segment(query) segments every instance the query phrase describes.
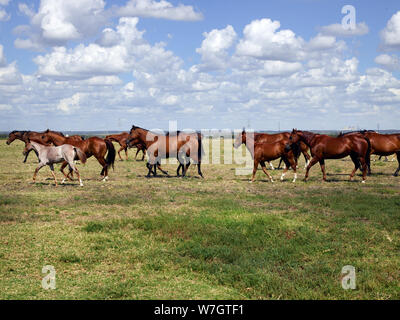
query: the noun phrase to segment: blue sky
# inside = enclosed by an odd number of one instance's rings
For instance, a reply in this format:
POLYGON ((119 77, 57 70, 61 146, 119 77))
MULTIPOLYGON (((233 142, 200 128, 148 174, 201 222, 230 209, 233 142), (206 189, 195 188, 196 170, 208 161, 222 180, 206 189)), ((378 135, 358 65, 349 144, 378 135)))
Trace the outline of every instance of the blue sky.
POLYGON ((258 1, 126 0, 122 1, 88 0, 74 1, 48 0, 34 1, 0 0, 0 131, 19 129, 42 130, 48 127, 60 130, 128 130, 133 124, 149 128, 168 128, 168 121, 178 120, 178 128, 209 129, 240 128, 249 124, 256 129, 272 130, 297 128, 312 129, 376 128, 387 129, 398 128, 400 109, 400 3, 396 1, 350 1, 305 0, 258 1), (356 27, 347 33, 341 29, 342 7, 349 4, 356 9, 356 27))

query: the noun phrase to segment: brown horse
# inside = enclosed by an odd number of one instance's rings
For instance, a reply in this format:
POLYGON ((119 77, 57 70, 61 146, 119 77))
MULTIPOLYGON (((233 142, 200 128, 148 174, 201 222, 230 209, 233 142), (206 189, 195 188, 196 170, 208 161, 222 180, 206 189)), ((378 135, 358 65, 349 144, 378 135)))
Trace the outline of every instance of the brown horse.
POLYGON ((161 159, 164 158, 177 157, 180 164, 177 169, 177 173, 179 176, 179 170, 182 166, 183 170, 182 176, 185 176, 189 165, 184 165, 186 159, 191 158, 197 164, 198 170, 198 174, 203 177, 201 170, 201 159, 203 152, 201 140, 202 138, 201 134, 197 133, 190 133, 178 132, 174 135, 168 134, 167 135, 157 134, 143 128, 132 126, 128 140, 128 145, 142 144, 146 147, 149 159, 146 165, 149 170, 147 176, 150 177, 150 174, 156 175, 156 165, 164 174, 168 174, 167 172, 161 169, 160 164, 161 159), (181 159, 183 155, 185 159, 181 159))
POLYGON ((369 139, 360 134, 356 134, 339 137, 331 137, 331 136, 293 129, 289 139, 290 143, 296 143, 300 140, 310 147, 312 158, 309 164, 308 164, 304 180, 307 181, 310 168, 318 162, 320 163, 322 174, 323 172, 323 181, 326 181, 325 163, 325 159, 338 159, 350 156, 355 166, 355 167, 350 176, 350 180, 352 180, 357 169, 360 168, 362 171, 363 178, 362 182, 365 183, 367 170, 367 162, 369 161, 369 157, 371 146, 369 139))
MULTIPOLYGON (((106 138, 112 141, 116 142, 120 145, 120 149, 118 150, 118 154, 120 158, 121 162, 122 161, 122 157, 121 157, 120 153, 123 149, 125 151, 126 159, 127 161, 128 159, 128 149, 127 140, 129 136, 129 132, 123 132, 119 134, 107 135, 106 138)), ((135 156, 135 160, 137 159, 137 155, 141 150, 143 154, 141 161, 143 161, 146 153, 146 151, 145 147, 141 144, 136 144, 138 145, 133 146, 137 148, 137 151, 135 156)))
MULTIPOLYGON (((242 144, 245 144, 248 149, 250 148, 246 144, 246 136, 251 137, 257 143, 273 143, 277 141, 283 140, 287 140, 289 143, 290 132, 284 132, 276 134, 268 134, 262 133, 252 132, 247 135, 245 129, 243 129, 241 134, 237 136, 234 143, 234 147, 237 148, 242 144)), ((307 165, 311 157, 308 153, 308 149, 307 145, 302 142, 300 142, 298 146, 305 159, 306 165, 307 165)), ((300 153, 295 153, 297 166, 297 160, 300 153)), ((284 159, 281 159, 278 168, 280 168, 281 163, 284 159)), ((270 162, 271 169, 274 170, 273 166, 270 162)), ((297 147, 296 151, 299 149, 297 147)))
MULTIPOLYGON (((91 137, 87 139, 79 141, 68 137, 65 137, 59 134, 50 131, 42 134, 41 139, 47 143, 52 142, 56 147, 64 144, 69 144, 79 148, 84 152, 87 158, 94 156, 98 161, 102 167, 102 170, 100 174, 103 178, 105 182, 108 178, 108 168, 114 167, 114 163, 116 154, 115 149, 113 144, 110 140, 106 139, 102 139, 98 137, 91 137), (108 157, 105 158, 106 152, 108 157)), ((64 173, 64 169, 68 163, 64 162, 61 167, 61 171, 64 175, 66 179, 70 179, 69 176, 64 173)))
MULTIPOLYGON (((48 128, 47 130, 43 132, 27 131, 23 131, 15 130, 9 133, 9 135, 7 141, 6 140, 7 145, 10 145, 13 141, 17 139, 22 141, 25 143, 25 147, 26 145, 28 140, 31 139, 38 141, 45 145, 50 145, 50 143, 46 143, 42 141, 41 140, 41 135, 46 132, 50 132, 48 128)), ((31 148, 28 152, 25 153, 25 157, 23 162, 25 163, 27 160, 29 153, 33 150, 36 154, 38 157, 38 154, 36 150, 31 148)), ((75 136, 70 137, 78 140, 82 140, 84 139, 80 136, 75 135, 75 136)), ((53 131, 56 133, 63 135, 61 132, 59 132, 53 131)))
MULTIPOLYGON (((360 133, 369 139, 371 144, 371 148, 370 155, 373 154, 381 156, 388 156, 394 154, 396 154, 398 162, 398 167, 393 175, 398 176, 400 169, 400 133, 390 134, 380 134, 372 130, 361 130, 363 131, 354 132, 342 133, 338 136, 345 136, 351 134, 360 133)), ((370 164, 368 162, 368 173, 371 174, 370 164)))
MULTIPOLYGON (((254 138, 255 142, 264 143, 272 143, 276 141, 285 140, 289 140, 290 134, 289 132, 283 132, 275 134, 271 134, 256 132, 252 133, 252 134, 254 138)), ((305 161, 305 167, 307 166, 311 158, 309 154, 308 153, 308 146, 302 142, 299 143, 300 150, 304 157, 305 161)), ((247 134, 246 133, 245 129, 243 129, 242 134, 243 135, 247 134)), ((280 167, 282 161, 283 161, 282 158, 278 166, 278 170, 280 167)), ((274 169, 271 163, 270 165, 272 169, 274 169)), ((246 141, 245 136, 243 141, 246 141)), ((297 158, 296 161, 297 163, 297 158)))
POLYGON ((251 182, 254 182, 258 166, 260 163, 264 173, 268 176, 271 182, 275 182, 269 174, 264 163, 281 158, 285 164, 285 168, 281 176, 281 182, 290 166, 294 170, 294 175, 293 183, 297 178, 296 165, 297 167, 297 158, 299 154, 299 147, 294 143, 292 148, 288 144, 288 140, 284 139, 270 143, 266 142, 256 142, 251 133, 247 135, 244 130, 235 140, 234 147, 237 148, 243 143, 250 152, 254 162, 253 170, 251 182))

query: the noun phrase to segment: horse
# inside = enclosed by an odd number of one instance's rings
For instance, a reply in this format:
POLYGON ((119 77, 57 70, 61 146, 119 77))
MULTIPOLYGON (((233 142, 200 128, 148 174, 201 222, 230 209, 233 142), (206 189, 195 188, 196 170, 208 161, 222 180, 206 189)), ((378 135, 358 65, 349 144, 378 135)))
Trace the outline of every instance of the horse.
POLYGON ((250 133, 248 136, 244 130, 235 140, 234 147, 238 148, 241 144, 245 144, 253 159, 254 163, 251 182, 254 182, 258 166, 260 163, 264 173, 267 175, 271 182, 275 182, 266 169, 265 163, 280 158, 285 162, 285 169, 281 176, 281 181, 283 181, 287 171, 291 167, 294 172, 294 177, 293 182, 295 182, 297 178, 297 174, 296 170, 297 164, 297 158, 300 152, 298 145, 294 144, 291 146, 288 145, 288 140, 284 139, 270 143, 266 142, 257 142, 250 133))
MULTIPOLYGON (((46 131, 42 132, 29 131, 25 131, 15 130, 9 133, 8 138, 6 142, 7 145, 10 145, 13 141, 17 139, 22 141, 26 144, 28 139, 32 139, 41 140, 41 135, 46 132, 47 132, 51 131, 48 129, 46 131)), ((38 156, 37 152, 33 149, 29 149, 31 150, 27 152, 23 161, 23 163, 26 163, 29 153, 33 150, 36 154, 38 156)), ((84 140, 84 138, 78 135, 74 135, 69 138, 79 140, 84 140)), ((51 143, 46 143, 42 141, 40 141, 42 144, 47 145, 51 145, 51 143)), ((57 133, 63 136, 65 136, 60 132, 54 131, 52 132, 57 133)))
MULTIPOLYGON (((361 134, 369 139, 371 146, 370 155, 373 154, 380 156, 388 156, 394 154, 396 154, 397 159, 398 163, 398 167, 393 175, 398 176, 400 169, 400 133, 388 134, 380 134, 372 130, 360 130, 362 131, 355 132, 341 133, 341 136, 351 135, 357 133, 361 134)), ((370 162, 368 164, 368 174, 371 174, 370 162)))
MULTIPOLYGON (((275 134, 268 134, 264 133, 254 132, 253 135, 255 142, 264 143, 271 143, 282 140, 288 140, 291 133, 287 132, 283 132, 275 134)), ((300 147, 301 153, 303 154, 305 161, 305 167, 307 166, 311 158, 309 154, 308 155, 308 150, 309 148, 302 142, 301 141, 299 145, 300 147)), ((246 141, 245 136, 246 132, 244 128, 242 131, 242 141, 244 141, 246 141), (243 139, 243 134, 244 136, 244 140, 243 139)), ((279 162, 278 168, 279 170, 282 160, 281 158, 280 164, 279 162)), ((274 170, 272 163, 270 163, 271 169, 274 170)), ((296 159, 296 164, 297 162, 297 157, 296 159)))
MULTIPOLYGON (((49 131, 42 134, 41 140, 47 143, 52 142, 55 146, 59 146, 65 144, 70 144, 81 149, 85 154, 87 158, 94 156, 98 161, 102 167, 101 175, 104 181, 108 181, 108 168, 112 167, 114 168, 115 157, 116 155, 115 149, 113 144, 110 140, 106 139, 102 139, 98 137, 91 137, 87 139, 79 141, 71 138, 60 135, 54 132, 49 131), (106 152, 108 157, 105 158, 106 152)), ((64 175, 66 179, 70 179, 69 175, 72 171, 67 175, 63 172, 68 163, 64 162, 61 167, 61 171, 64 175)))
POLYGON ((169 173, 161 169, 160 162, 162 158, 169 158, 175 155, 180 163, 177 170, 177 175, 179 175, 179 169, 182 168, 182 177, 185 177, 189 164, 184 165, 186 159, 193 159, 198 168, 198 173, 203 179, 203 175, 201 171, 201 158, 203 153, 202 142, 202 135, 199 133, 192 133, 178 132, 172 135, 168 133, 167 135, 157 134, 145 129, 133 125, 128 139, 128 145, 132 145, 140 143, 146 147, 149 159, 146 165, 149 171, 146 177, 150 177, 151 172, 156 177, 156 166, 165 174, 169 173), (180 158, 184 156, 185 159, 180 158))
MULTIPOLYGON (((119 134, 107 135, 106 138, 119 144, 121 148, 118 150, 118 154, 120 158, 121 162, 122 161, 122 157, 121 157, 120 153, 123 149, 125 151, 126 159, 127 161, 128 159, 128 151, 127 138, 129 137, 129 133, 127 132, 123 132, 119 134)), ((135 160, 137 159, 137 155, 141 150, 143 154, 141 161, 143 161, 146 153, 146 150, 144 146, 140 144, 136 144, 138 145, 133 146, 137 148, 137 151, 135 156, 135 160)))
POLYGON ((302 141, 310 148, 311 152, 312 158, 307 167, 304 181, 307 181, 311 167, 319 161, 323 177, 323 181, 326 181, 325 159, 338 159, 350 156, 355 166, 355 167, 350 175, 350 181, 352 181, 355 173, 359 167, 362 172, 362 183, 365 183, 367 170, 367 164, 369 161, 369 157, 371 146, 369 139, 360 134, 355 134, 338 137, 331 137, 331 136, 293 129, 293 130, 289 138, 290 144, 302 141))
POLYGON ((58 163, 66 161, 69 166, 70 170, 75 172, 77 175, 79 180, 80 186, 84 186, 83 185, 79 172, 74 163, 74 159, 77 158, 83 163, 86 163, 87 158, 85 154, 78 148, 68 144, 64 144, 56 147, 52 146, 46 146, 36 142, 32 141, 28 138, 24 151, 25 154, 34 149, 38 154, 38 156, 40 161, 38 166, 35 170, 33 178, 33 181, 36 182, 36 177, 39 170, 43 167, 47 165, 50 167, 52 175, 54 179, 57 188, 57 180, 54 171, 54 163, 58 163))

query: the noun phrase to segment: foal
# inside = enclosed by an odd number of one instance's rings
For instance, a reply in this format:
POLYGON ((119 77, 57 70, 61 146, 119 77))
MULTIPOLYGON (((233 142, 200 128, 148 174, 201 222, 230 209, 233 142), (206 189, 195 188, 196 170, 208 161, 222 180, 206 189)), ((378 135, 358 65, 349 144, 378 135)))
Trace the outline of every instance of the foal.
POLYGON ((77 175, 81 186, 83 185, 79 172, 74 163, 74 160, 77 156, 81 162, 85 163, 87 159, 85 154, 78 148, 68 144, 65 144, 57 147, 51 146, 45 146, 33 141, 28 140, 23 153, 25 154, 32 150, 38 153, 39 161, 40 161, 38 166, 35 170, 33 178, 33 181, 36 182, 36 177, 39 170, 46 165, 49 165, 52 174, 55 181, 55 185, 58 186, 54 170, 53 164, 62 162, 67 161, 68 164, 71 171, 73 170, 77 175))

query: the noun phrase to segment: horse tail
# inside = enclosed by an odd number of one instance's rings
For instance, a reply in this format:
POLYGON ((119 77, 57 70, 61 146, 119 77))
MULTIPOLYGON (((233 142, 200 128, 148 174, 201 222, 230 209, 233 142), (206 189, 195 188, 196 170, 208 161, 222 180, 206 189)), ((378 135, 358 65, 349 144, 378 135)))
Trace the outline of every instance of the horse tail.
POLYGON ((111 136, 106 136, 105 139, 107 139, 111 141, 118 142, 119 142, 116 138, 110 135, 111 136))
POLYGON ((104 140, 106 144, 108 152, 106 159, 106 163, 109 168, 111 165, 114 170, 114 165, 116 154, 115 148, 113 144, 110 140, 106 138, 104 140))
POLYGON ((370 167, 370 163, 371 147, 371 143, 369 138, 364 135, 364 139, 367 141, 368 145, 367 151, 365 156, 365 160, 368 167, 369 169, 370 167))
POLYGON ((112 139, 106 137, 104 140, 106 144, 108 153, 106 159, 106 163, 108 167, 112 166, 114 170, 114 165, 116 154, 115 148, 112 142, 112 139))
POLYGON ((200 133, 197 134, 198 142, 198 156, 199 162, 201 162, 202 156, 205 155, 204 149, 202 145, 202 134, 200 133))
POLYGON ((79 148, 78 147, 74 147, 75 152, 81 162, 81 163, 85 164, 87 160, 86 154, 79 148))

